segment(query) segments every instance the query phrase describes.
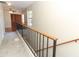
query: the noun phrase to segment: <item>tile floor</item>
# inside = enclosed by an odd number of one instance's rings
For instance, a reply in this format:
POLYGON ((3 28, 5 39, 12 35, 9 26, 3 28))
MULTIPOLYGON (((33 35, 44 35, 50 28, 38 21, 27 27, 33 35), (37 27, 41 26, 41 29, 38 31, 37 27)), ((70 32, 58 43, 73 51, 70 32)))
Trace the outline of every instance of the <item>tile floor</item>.
POLYGON ((19 39, 16 33, 14 32, 9 32, 5 33, 4 41, 3 39, 1 46, 0 47, 0 57, 34 57, 30 50, 29 50, 28 46, 24 44, 23 40, 19 39))

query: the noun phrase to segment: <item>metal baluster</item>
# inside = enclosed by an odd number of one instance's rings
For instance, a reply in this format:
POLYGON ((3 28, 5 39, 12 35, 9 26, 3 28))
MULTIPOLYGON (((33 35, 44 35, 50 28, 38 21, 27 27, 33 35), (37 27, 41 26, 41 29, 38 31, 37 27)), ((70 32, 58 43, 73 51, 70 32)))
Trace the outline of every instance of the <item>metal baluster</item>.
POLYGON ((28 41, 28 34, 29 36, 28 32, 29 32, 27 28, 26 31, 26 35, 25 33, 26 41, 28 41))
POLYGON ((42 47, 42 57, 44 57, 44 36, 43 34, 43 38, 42 47))
POLYGON ((22 38, 23 36, 23 25, 22 27, 22 38))
POLYGON ((30 39, 31 33, 29 29, 28 30, 28 39, 27 39, 29 44, 31 45, 31 43, 30 39))
POLYGON ((46 57, 48 57, 48 46, 49 40, 47 36, 47 46, 46 57))
POLYGON ((32 30, 31 33, 32 31, 31 35, 32 33, 31 37, 33 48, 35 52, 35 38, 34 40, 35 36, 35 34, 32 30))
POLYGON ((34 43, 34 52, 35 50, 35 32, 33 32, 34 34, 34 41, 33 39, 34 43))
MULTIPOLYGON (((32 46, 33 50, 35 51, 35 32, 31 31, 31 37, 30 37, 32 42, 32 46)), ((35 55, 37 54, 34 52, 34 56, 35 55)))
POLYGON ((37 33, 37 57, 38 55, 38 31, 37 33))
POLYGON ((31 44, 32 49, 33 47, 33 41, 31 40, 32 36, 32 32, 29 28, 29 41, 28 39, 30 46, 31 44))
POLYGON ((53 40, 53 57, 57 56, 56 55, 56 40, 53 40))
POLYGON ((39 56, 40 58, 40 53, 41 41, 41 35, 40 33, 39 40, 39 56))

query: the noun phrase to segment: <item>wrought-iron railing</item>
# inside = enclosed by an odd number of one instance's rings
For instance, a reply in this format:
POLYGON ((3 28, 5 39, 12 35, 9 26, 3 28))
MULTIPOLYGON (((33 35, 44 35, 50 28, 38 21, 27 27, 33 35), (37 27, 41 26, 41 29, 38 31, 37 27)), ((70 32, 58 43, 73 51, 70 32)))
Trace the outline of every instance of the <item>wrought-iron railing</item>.
POLYGON ((26 45, 27 43, 29 47, 35 56, 40 57, 55 57, 56 55, 56 45, 57 39, 53 36, 48 35, 47 33, 43 33, 35 29, 27 27, 28 26, 22 25, 17 23, 16 25, 18 32, 19 32, 26 43, 26 45), (51 46, 52 44, 52 48, 49 48, 49 46, 51 46), (45 48, 46 48, 46 49, 45 50, 45 48))

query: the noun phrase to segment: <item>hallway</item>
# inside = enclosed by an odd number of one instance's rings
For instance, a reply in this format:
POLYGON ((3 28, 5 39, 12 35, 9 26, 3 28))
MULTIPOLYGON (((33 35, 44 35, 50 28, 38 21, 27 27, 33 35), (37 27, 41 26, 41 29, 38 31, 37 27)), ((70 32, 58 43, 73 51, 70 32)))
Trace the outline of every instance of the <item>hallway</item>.
POLYGON ((27 45, 24 44, 23 40, 19 39, 16 33, 14 32, 9 32, 5 33, 4 41, 3 39, 1 46, 0 47, 0 57, 33 57, 33 55, 29 49, 27 45))

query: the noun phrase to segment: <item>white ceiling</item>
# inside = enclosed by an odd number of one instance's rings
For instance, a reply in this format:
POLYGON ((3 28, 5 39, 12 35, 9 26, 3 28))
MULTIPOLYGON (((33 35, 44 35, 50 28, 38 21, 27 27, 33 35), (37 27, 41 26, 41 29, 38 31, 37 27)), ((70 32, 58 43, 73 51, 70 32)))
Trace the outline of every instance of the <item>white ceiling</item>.
POLYGON ((33 1, 6 1, 11 3, 11 6, 15 7, 17 9, 22 9, 26 8, 35 2, 33 1))

